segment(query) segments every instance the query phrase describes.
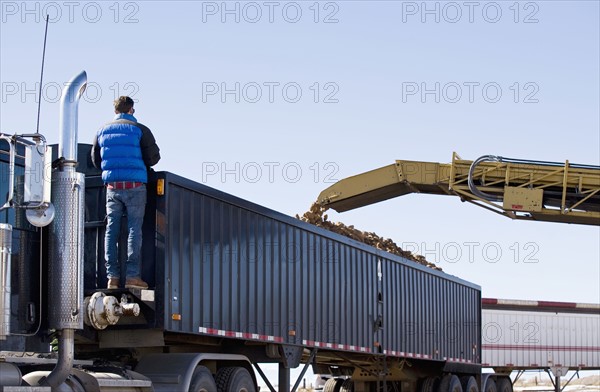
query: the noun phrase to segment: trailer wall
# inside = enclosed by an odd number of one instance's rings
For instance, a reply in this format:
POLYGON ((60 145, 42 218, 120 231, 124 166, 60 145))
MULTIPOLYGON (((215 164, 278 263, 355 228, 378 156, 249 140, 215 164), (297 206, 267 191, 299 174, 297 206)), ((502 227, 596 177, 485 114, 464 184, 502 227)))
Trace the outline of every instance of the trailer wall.
POLYGON ((157 173, 159 179, 164 179, 165 195, 156 198, 156 249, 157 287, 162 287, 164 329, 171 331, 226 336, 362 353, 384 353, 394 356, 478 363, 480 342, 480 291, 478 286, 367 246, 276 212, 168 173, 157 173))
POLYGON ((482 312, 483 328, 482 326, 483 356, 482 365, 496 368, 533 369, 557 367, 567 367, 571 369, 600 369, 600 312, 591 310, 581 309, 577 312, 568 312, 534 311, 530 309, 511 310, 507 309, 488 309, 484 308, 482 312))

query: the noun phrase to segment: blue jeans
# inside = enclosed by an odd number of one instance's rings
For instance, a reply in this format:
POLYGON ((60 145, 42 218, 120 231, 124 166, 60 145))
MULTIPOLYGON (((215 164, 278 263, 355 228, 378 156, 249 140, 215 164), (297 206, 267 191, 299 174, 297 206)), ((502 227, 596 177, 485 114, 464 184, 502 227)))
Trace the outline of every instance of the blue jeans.
POLYGON ((107 219, 107 225, 105 235, 105 258, 108 278, 120 278, 120 270, 117 246, 119 239, 122 215, 127 212, 128 232, 126 275, 127 278, 140 277, 141 267, 142 225, 145 211, 146 197, 146 186, 143 185, 138 187, 130 189, 111 189, 107 188, 106 207, 107 219))

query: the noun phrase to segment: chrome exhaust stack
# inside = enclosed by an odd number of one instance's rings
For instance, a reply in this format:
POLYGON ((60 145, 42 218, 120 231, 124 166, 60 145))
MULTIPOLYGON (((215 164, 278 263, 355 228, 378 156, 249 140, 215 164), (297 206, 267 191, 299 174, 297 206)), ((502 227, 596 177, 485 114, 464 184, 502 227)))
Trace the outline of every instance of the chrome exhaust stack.
POLYGON ((87 86, 87 75, 84 70, 69 81, 62 92, 60 104, 59 129, 59 146, 58 155, 59 159, 64 157, 64 164, 68 165, 74 169, 77 162, 78 123, 78 103, 87 86))
POLYGON ((83 328, 83 307, 84 199, 85 191, 84 174, 75 171, 77 162, 78 104, 87 83, 87 74, 83 71, 69 82, 62 92, 59 125, 60 134, 57 166, 52 172, 52 200, 55 207, 55 217, 49 229, 49 260, 48 264, 49 274, 48 281, 49 293, 49 328, 57 330, 59 335, 59 356, 57 365, 44 382, 54 389, 59 387, 66 379, 70 373, 74 358, 74 330, 83 328))

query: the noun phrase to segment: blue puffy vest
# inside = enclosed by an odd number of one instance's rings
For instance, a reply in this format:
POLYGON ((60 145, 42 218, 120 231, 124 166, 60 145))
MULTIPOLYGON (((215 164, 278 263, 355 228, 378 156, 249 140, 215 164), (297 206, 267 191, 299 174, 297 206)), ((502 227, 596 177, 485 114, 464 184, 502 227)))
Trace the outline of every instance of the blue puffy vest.
MULTIPOLYGON (((98 140, 102 161, 101 165, 103 182, 130 181, 147 183, 147 170, 142 157, 140 146, 140 141, 142 134, 141 129, 131 124, 115 123, 110 123, 98 131, 98 140)), ((124 119, 137 122, 134 116, 127 114, 120 114, 115 117, 115 120, 124 119)))

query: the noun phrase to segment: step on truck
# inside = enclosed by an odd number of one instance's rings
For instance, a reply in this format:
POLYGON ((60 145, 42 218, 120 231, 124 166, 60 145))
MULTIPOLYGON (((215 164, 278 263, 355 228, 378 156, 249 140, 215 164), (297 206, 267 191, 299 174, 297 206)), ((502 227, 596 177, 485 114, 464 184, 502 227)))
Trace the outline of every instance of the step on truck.
MULTIPOLYGON (((49 146, 43 134, 2 134, 0 193, 7 198, 0 211, 0 386, 3 391, 256 391, 259 377, 272 391, 295 391, 309 366, 315 373, 332 375, 325 392, 352 391, 495 392, 512 390, 508 375, 482 375, 481 289, 478 285, 407 260, 168 172, 151 173, 143 232, 143 279, 150 284, 147 290, 121 288, 108 290, 103 255, 105 223, 105 188, 89 157, 90 146, 77 144, 77 105, 88 79, 83 71, 68 82, 61 99, 58 146, 49 146), (278 379, 268 379, 260 367, 261 363, 277 363, 278 379), (290 369, 302 367, 298 380, 291 380, 290 369)), ((120 260, 126 258, 125 243, 121 243, 120 260)))

